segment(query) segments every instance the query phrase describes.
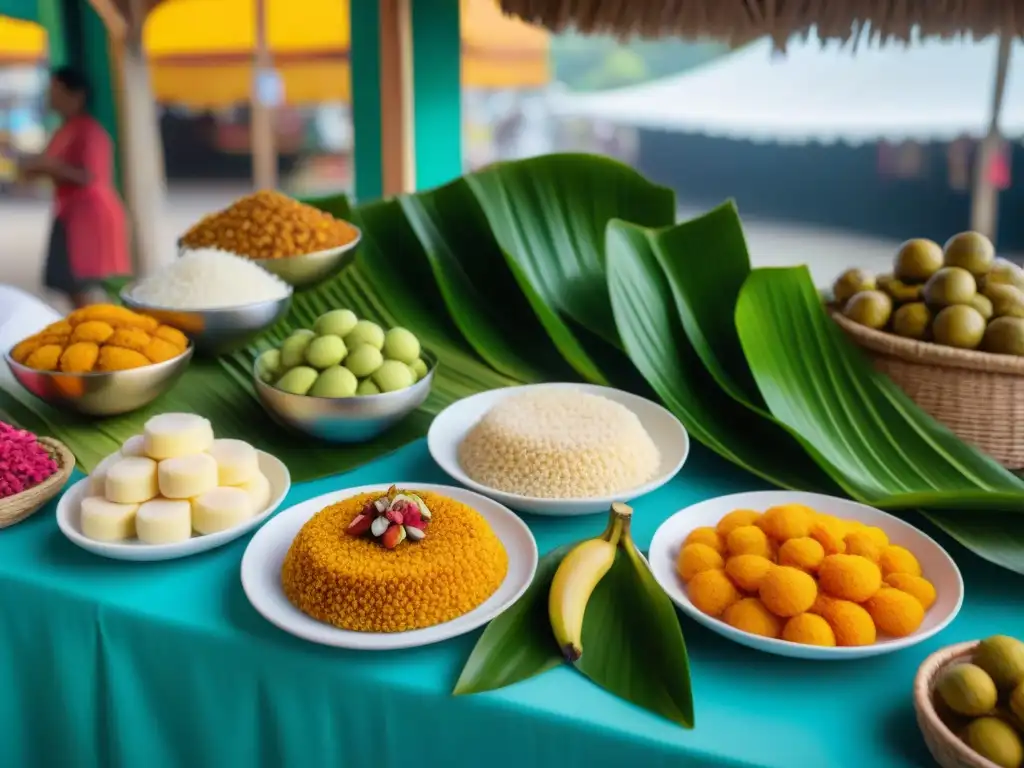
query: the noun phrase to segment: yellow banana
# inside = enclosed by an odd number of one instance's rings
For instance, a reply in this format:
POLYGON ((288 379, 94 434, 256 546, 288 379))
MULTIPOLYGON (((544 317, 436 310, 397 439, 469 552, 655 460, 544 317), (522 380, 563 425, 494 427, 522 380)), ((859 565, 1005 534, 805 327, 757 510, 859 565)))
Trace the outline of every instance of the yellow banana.
POLYGON ((611 518, 608 528, 602 536, 582 542, 572 549, 561 562, 553 578, 549 594, 549 618, 555 638, 566 660, 570 662, 576 662, 582 655, 582 627, 587 604, 595 588, 614 564, 618 543, 632 510, 624 504, 616 503, 612 505, 611 518))

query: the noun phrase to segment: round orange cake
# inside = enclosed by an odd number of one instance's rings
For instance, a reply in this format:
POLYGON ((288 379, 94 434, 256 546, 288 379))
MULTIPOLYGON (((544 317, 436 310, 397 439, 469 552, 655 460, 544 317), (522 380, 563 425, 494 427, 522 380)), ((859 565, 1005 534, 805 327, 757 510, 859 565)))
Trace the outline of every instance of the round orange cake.
POLYGON ((414 491, 433 513, 423 541, 405 541, 394 549, 387 549, 375 540, 346 534, 346 529, 368 502, 382 493, 360 494, 323 509, 307 521, 293 541, 282 566, 282 586, 289 601, 308 616, 346 630, 370 632, 401 632, 436 625, 462 616, 485 602, 500 586, 508 570, 508 556, 503 545, 484 518, 471 507, 444 496, 427 492, 414 491))

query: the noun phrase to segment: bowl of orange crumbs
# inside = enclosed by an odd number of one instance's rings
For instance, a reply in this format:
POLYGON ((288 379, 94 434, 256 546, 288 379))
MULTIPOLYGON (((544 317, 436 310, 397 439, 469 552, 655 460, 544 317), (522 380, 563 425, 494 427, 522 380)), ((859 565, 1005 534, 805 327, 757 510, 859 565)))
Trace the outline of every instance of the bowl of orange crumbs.
POLYGON ((179 239, 179 247, 188 250, 215 248, 245 257, 296 288, 305 288, 319 283, 336 274, 353 261, 361 238, 361 232, 357 227, 325 210, 299 201, 273 190, 264 190, 241 198, 227 208, 204 217, 179 239))
POLYGON ((90 416, 111 416, 130 412, 149 404, 171 387, 187 368, 193 353, 193 345, 179 329, 124 307, 108 304, 96 304, 75 310, 65 318, 20 341, 3 355, 16 381, 30 393, 53 406, 90 416))
POLYGON ((778 655, 819 660, 855 659, 884 654, 912 646, 940 632, 955 618, 963 602, 963 578, 949 554, 931 537, 903 521, 877 509, 847 500, 820 494, 770 491, 727 495, 684 508, 666 520, 653 536, 648 558, 655 578, 673 601, 692 619, 739 644, 778 655))

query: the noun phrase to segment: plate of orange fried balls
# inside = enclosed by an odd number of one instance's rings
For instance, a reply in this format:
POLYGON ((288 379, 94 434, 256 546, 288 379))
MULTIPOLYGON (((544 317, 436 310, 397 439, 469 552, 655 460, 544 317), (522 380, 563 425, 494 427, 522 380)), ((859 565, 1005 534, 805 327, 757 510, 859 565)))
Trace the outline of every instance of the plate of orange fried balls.
POLYGON ((896 651, 921 642, 945 628, 959 612, 963 599, 963 579, 953 560, 937 542, 916 528, 882 511, 847 500, 819 494, 769 491, 737 494, 712 499, 687 507, 667 519, 656 531, 649 550, 649 561, 656 579, 673 601, 689 616, 719 634, 752 648, 784 656, 826 660, 862 658, 896 651))

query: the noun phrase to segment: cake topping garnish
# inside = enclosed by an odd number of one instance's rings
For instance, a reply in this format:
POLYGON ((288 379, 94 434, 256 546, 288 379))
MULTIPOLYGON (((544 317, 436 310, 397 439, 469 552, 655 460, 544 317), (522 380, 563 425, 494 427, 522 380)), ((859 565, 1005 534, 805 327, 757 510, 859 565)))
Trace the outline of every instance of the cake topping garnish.
POLYGON ((387 493, 367 502, 362 510, 350 523, 346 529, 348 535, 359 537, 367 534, 387 549, 393 549, 407 539, 413 542, 421 542, 426 536, 426 530, 431 518, 431 513, 425 502, 418 495, 405 491, 399 491, 396 486, 391 486, 387 493))

